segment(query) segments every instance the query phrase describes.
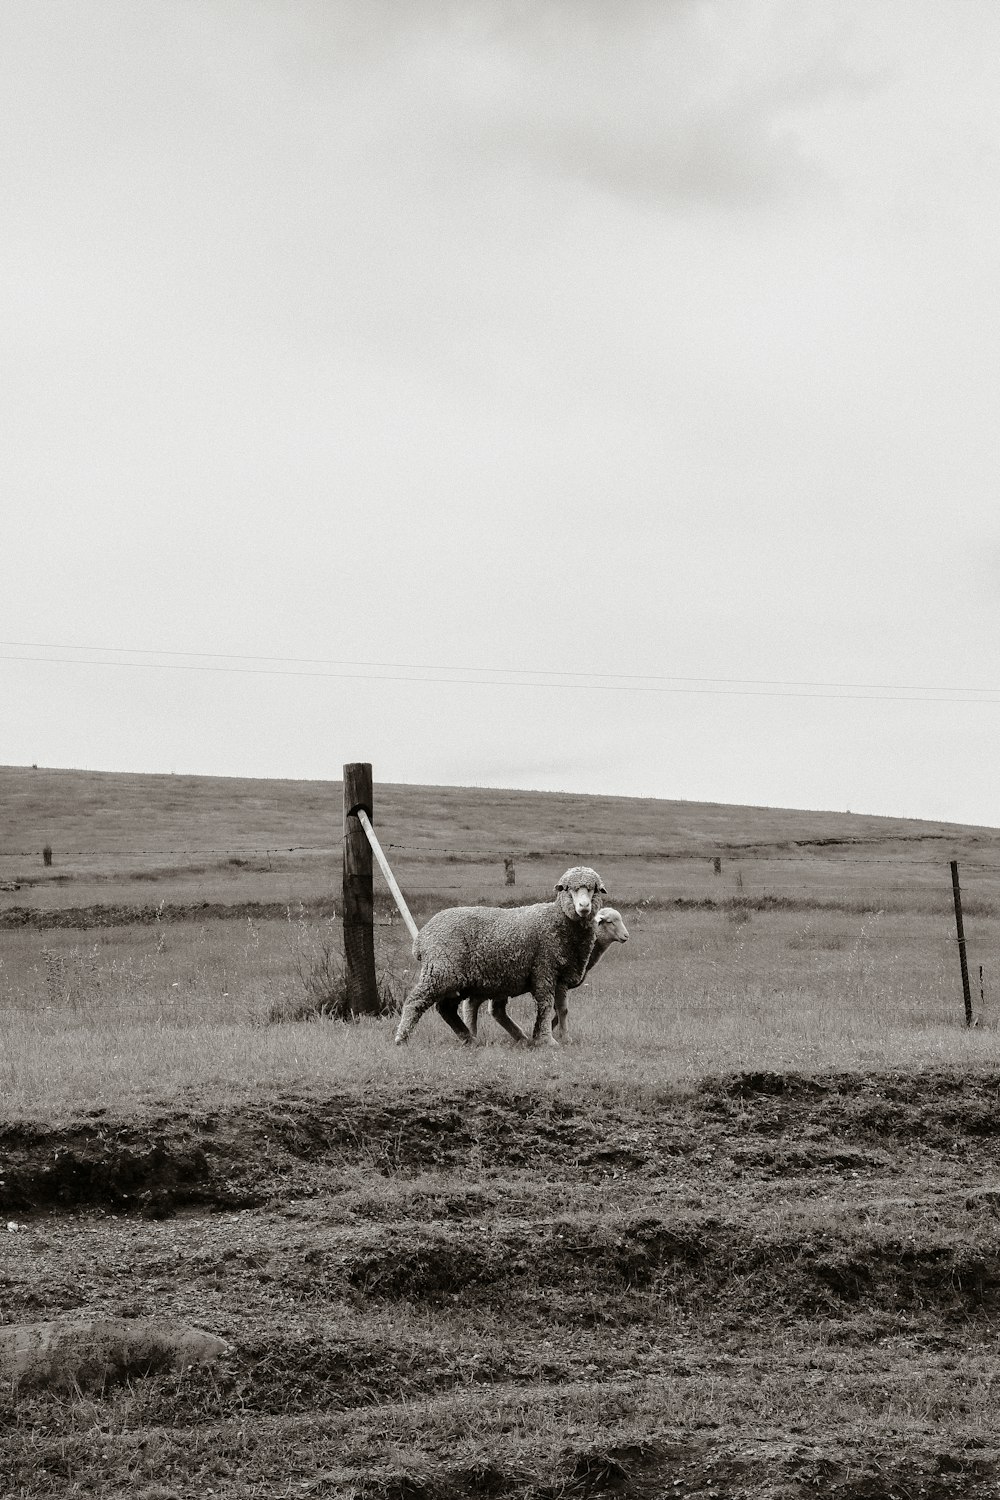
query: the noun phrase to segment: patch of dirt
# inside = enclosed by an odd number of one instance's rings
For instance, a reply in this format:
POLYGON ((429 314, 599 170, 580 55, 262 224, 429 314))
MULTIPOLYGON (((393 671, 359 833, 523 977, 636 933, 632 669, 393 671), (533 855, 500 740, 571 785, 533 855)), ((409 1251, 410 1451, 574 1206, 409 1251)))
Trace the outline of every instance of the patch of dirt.
POLYGON ((27 1211, 58 1207, 111 1206, 129 1212, 165 1211, 192 1203, 225 1208, 282 1200, 291 1192, 321 1189, 348 1167, 361 1167, 383 1177, 447 1170, 538 1170, 549 1168, 602 1182, 615 1176, 770 1178, 878 1175, 914 1151, 972 1157, 980 1167, 1000 1166, 1000 1077, 938 1073, 918 1077, 849 1075, 808 1078, 795 1075, 750 1074, 705 1081, 696 1095, 669 1094, 624 1106, 508 1094, 499 1088, 461 1086, 446 1096, 429 1088, 322 1098, 291 1095, 224 1113, 170 1114, 120 1122, 103 1113, 61 1128, 17 1123, 0 1128, 0 1209, 27 1211))
POLYGON ((224 1373, 175 1367, 101 1388, 0 1392, 0 1470, 21 1500, 72 1494, 164 1500, 208 1491, 237 1500, 274 1494, 542 1497, 687 1496, 764 1500, 823 1493, 844 1500, 948 1500, 997 1494, 1000 1479, 995 1427, 995 1329, 1000 1318, 1000 1139, 992 1121, 1000 1078, 939 1072, 917 1076, 747 1074, 706 1081, 696 1092, 540 1096, 492 1087, 375 1087, 362 1097, 282 1095, 228 1111, 165 1112, 142 1119, 92 1115, 61 1128, 14 1123, 0 1131, 0 1322, 169 1319, 216 1334, 233 1348, 224 1373))
POLYGON ((186 1205, 241 1206, 257 1200, 253 1192, 243 1191, 221 1172, 218 1157, 211 1161, 203 1145, 191 1139, 189 1131, 172 1129, 170 1121, 160 1121, 148 1128, 98 1125, 49 1130, 39 1127, 11 1126, 1 1129, 0 1210, 10 1213, 102 1207, 153 1217, 165 1217, 186 1205))

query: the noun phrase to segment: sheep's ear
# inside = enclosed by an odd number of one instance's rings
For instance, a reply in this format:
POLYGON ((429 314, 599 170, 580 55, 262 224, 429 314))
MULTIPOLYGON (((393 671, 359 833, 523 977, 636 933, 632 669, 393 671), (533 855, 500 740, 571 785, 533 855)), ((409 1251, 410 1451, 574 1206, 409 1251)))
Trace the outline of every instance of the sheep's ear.
POLYGON ((556 893, 558 893, 564 890, 565 886, 564 882, 560 881, 555 884, 553 888, 556 893))
POLYGON ((602 895, 606 895, 607 891, 603 883, 599 883, 597 889, 597 893, 602 895))

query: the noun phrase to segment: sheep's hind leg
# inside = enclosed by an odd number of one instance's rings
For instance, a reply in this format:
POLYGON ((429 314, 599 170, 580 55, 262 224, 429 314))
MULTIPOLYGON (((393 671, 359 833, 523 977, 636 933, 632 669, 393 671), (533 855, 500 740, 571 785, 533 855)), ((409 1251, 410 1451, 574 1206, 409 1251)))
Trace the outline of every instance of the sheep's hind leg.
POLYGON ((506 1008, 510 997, 499 996, 490 1000, 489 1005, 490 1013, 510 1036, 516 1045, 528 1043, 528 1038, 526 1034, 509 1016, 506 1008))
POLYGON ((475 1036, 459 1014, 460 997, 456 995, 436 1001, 436 1007, 439 1013, 448 1025, 465 1045, 475 1045, 475 1036))

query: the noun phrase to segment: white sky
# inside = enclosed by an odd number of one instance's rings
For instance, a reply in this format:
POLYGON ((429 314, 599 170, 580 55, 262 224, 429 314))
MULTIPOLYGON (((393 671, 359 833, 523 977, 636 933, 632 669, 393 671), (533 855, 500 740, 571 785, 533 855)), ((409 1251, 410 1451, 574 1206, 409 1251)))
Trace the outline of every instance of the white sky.
POLYGON ((987 0, 237 0, 5 0, 0 10, 0 351, 0 692, 0 762, 333 778, 346 760, 372 760, 377 780, 505 785, 826 808, 1000 823, 1000 526, 996 490, 1000 380, 1000 16, 987 0))

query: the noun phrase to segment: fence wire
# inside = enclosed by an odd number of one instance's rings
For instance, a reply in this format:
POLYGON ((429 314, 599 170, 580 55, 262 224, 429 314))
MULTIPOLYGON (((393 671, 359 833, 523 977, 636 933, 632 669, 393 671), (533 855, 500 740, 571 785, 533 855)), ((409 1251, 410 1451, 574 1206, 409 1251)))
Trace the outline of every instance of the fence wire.
MULTIPOLYGON (((713 851, 682 851, 637 848, 634 844, 621 849, 588 850, 588 859, 635 863, 650 861, 688 865, 712 864, 717 858, 730 868, 745 864, 808 864, 814 867, 825 863, 829 869, 840 869, 846 866, 927 869, 947 868, 947 857, 916 857, 892 854, 850 854, 810 852, 771 852, 763 845, 724 849, 721 855, 713 851)), ((136 847, 127 845, 64 849, 56 845, 24 849, 0 849, 0 859, 43 859, 47 851, 63 860, 73 858, 133 858, 137 857, 244 858, 300 854, 340 856, 344 839, 332 844, 263 844, 201 847, 157 846, 136 847)), ((519 848, 508 845, 491 848, 398 843, 381 839, 383 850, 416 855, 424 859, 453 858, 499 862, 510 859, 533 863, 548 859, 579 856, 579 847, 519 848)), ((962 870, 1000 875, 1000 862, 962 857, 962 870)))

